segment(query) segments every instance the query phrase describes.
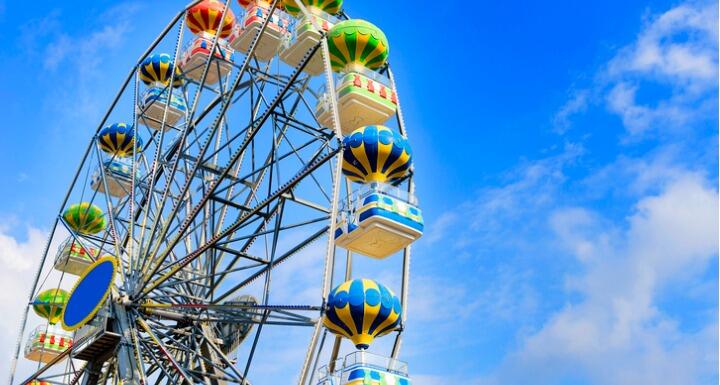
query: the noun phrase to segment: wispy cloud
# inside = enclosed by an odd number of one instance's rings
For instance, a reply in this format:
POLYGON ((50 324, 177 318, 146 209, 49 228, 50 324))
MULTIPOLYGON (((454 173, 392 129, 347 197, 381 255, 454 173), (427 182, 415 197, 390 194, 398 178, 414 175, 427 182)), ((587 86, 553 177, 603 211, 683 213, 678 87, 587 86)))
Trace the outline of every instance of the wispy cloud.
POLYGON ((555 131, 562 134, 570 127, 572 116, 585 111, 590 101, 590 91, 585 89, 581 89, 579 90, 572 90, 570 97, 554 116, 553 126, 555 131))
POLYGON ((140 8, 140 4, 133 2, 123 2, 112 7, 84 23, 83 29, 74 31, 71 27, 77 23, 83 26, 83 21, 77 20, 70 24, 60 10, 53 10, 41 17, 29 21, 19 27, 20 31, 17 43, 27 57, 41 62, 44 70, 42 76, 48 81, 53 80, 54 87, 48 87, 42 104, 50 113, 66 117, 75 121, 81 119, 94 118, 104 106, 100 105, 98 94, 102 91, 96 87, 106 76, 103 70, 111 56, 125 45, 127 35, 134 29, 133 18, 140 8))
POLYGON ((717 103, 718 41, 717 5, 713 3, 684 3, 659 15, 648 17, 646 24, 633 43, 621 48, 595 76, 592 85, 585 88, 572 89, 568 100, 556 113, 553 119, 555 130, 562 134, 571 126, 573 116, 584 112, 589 104, 602 105, 620 118, 627 132, 626 141, 633 142, 648 136, 656 136, 686 134, 688 124, 704 120, 717 103), (660 99, 650 99, 643 97, 646 89, 655 89, 659 87, 668 88, 667 96, 660 99))
POLYGON ((635 73, 643 75, 650 74, 674 82, 688 82, 701 81, 696 85, 704 87, 711 84, 717 73, 717 35, 718 31, 717 16, 718 9, 716 3, 684 3, 658 16, 652 17, 637 38, 636 42, 620 50, 618 54, 609 64, 607 73, 611 76, 623 76, 630 73, 635 73))
MULTIPOLYGON (((649 18, 636 38, 591 74, 592 84, 571 89, 566 103, 554 114, 553 128, 565 145, 544 158, 521 162, 493 186, 478 191, 475 196, 439 218, 441 230, 431 236, 432 245, 449 244, 456 261, 474 260, 478 267, 465 272, 473 277, 462 294, 448 295, 441 306, 462 315, 475 312, 471 330, 488 325, 487 318, 501 320, 512 329, 503 346, 493 347, 505 357, 482 378, 469 380, 480 384, 533 383, 553 384, 576 383, 621 385, 635 383, 692 384, 711 383, 717 374, 717 318, 713 311, 717 305, 717 280, 707 271, 717 257, 718 225, 717 175, 711 165, 717 162, 716 134, 707 130, 717 98, 717 5, 690 2, 649 18), (624 131, 616 146, 605 147, 600 161, 591 142, 568 142, 569 134, 588 135, 605 127, 575 125, 575 118, 589 112, 620 117, 624 131), (675 298, 684 305, 667 306, 668 298, 675 298), (699 315, 686 312, 697 307, 699 315)), ((448 383, 427 372, 426 383, 448 383)))
MULTIPOLYGON (((697 332, 682 331, 681 315, 668 313, 659 307, 659 294, 666 285, 693 285, 710 260, 716 256, 718 193, 706 181, 695 175, 689 174, 674 181, 661 194, 642 198, 637 204, 627 223, 617 223, 613 226, 601 225, 582 209, 559 210, 553 214, 553 226, 557 237, 585 267, 585 273, 568 277, 567 290, 581 294, 583 299, 577 303, 568 304, 551 316, 541 329, 526 338, 521 349, 509 356, 493 379, 500 383, 514 383, 532 381, 544 383, 558 383, 578 375, 592 383, 603 384, 658 383, 671 384, 687 384, 704 383, 716 375, 716 337, 717 320, 713 317, 697 332), (616 233, 613 228, 626 228, 616 233)), ((705 295, 712 296, 712 289, 705 295)))

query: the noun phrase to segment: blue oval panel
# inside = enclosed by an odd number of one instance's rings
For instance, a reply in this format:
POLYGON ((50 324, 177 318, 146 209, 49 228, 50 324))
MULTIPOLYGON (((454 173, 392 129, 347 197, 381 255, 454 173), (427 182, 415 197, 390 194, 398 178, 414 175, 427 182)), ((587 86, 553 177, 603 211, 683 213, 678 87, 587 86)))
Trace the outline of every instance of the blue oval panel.
POLYGON ((91 319, 103 304, 108 294, 113 281, 116 266, 113 257, 104 257, 97 261, 94 266, 90 267, 79 280, 74 288, 66 305, 62 317, 63 327, 69 330, 73 330, 79 328, 91 319))

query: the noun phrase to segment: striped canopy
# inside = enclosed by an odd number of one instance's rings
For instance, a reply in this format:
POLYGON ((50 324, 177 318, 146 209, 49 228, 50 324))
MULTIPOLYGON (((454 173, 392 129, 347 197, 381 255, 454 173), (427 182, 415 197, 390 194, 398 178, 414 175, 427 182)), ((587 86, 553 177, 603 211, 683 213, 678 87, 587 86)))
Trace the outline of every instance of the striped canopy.
MULTIPOLYGON (((105 127, 98 133, 98 145, 101 150, 111 155, 119 157, 128 157, 132 155, 136 139, 135 133, 133 127, 125 123, 115 123, 105 127)), ((137 143, 138 151, 141 151, 142 143, 137 137, 137 143)))
POLYGON ((139 67, 138 72, 141 81, 147 85, 155 83, 159 83, 166 86, 170 81, 172 72, 174 67, 175 74, 173 78, 173 87, 178 87, 182 86, 182 79, 179 69, 173 65, 173 60, 171 56, 162 52, 161 54, 153 54, 145 58, 139 67))
POLYGON ((51 289, 40 292, 33 302, 33 309, 38 316, 45 318, 49 321, 50 324, 56 324, 60 319, 63 310, 69 298, 69 293, 61 289, 51 289))
POLYGON ((68 225, 75 231, 82 234, 95 234, 105 229, 106 224, 103 211, 95 205, 88 202, 83 202, 81 203, 71 205, 63 214, 63 218, 68 225))
POLYGON ((356 19, 343 21, 332 27, 328 34, 328 40, 332 69, 337 72, 346 71, 358 66, 376 70, 386 63, 389 52, 389 47, 387 39, 384 33, 374 25, 366 21, 356 19))
POLYGON ((391 183, 405 176, 412 165, 412 150, 405 137, 387 127, 378 125, 359 128, 343 139, 343 157, 342 170, 346 177, 355 182, 363 183, 378 182, 384 182, 391 183))
POLYGON ((350 339, 358 349, 367 349, 375 337, 384 335, 396 329, 400 322, 402 310, 399 298, 392 293, 389 289, 373 280, 367 279, 356 279, 342 283, 330 293, 326 310, 323 320, 324 326, 333 333, 350 339))
MULTIPOLYGON (((302 0, 302 4, 310 11, 314 8, 330 14, 335 14, 339 11, 341 6, 343 2, 342 0, 302 0)), ((297 0, 282 0, 285 10, 292 15, 295 16, 301 13, 301 10, 296 1, 297 0)))
POLYGON ((221 19, 225 5, 217 0, 203 0, 188 10, 186 16, 186 23, 189 29, 195 34, 203 32, 214 35, 220 31, 219 38, 226 38, 231 35, 235 21, 235 16, 229 6, 222 21, 221 19))

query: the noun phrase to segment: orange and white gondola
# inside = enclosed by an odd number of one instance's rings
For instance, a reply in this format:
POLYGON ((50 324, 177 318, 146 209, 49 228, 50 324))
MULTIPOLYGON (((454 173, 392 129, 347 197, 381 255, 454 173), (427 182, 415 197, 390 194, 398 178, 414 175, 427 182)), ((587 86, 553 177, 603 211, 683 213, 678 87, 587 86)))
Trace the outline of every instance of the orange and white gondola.
POLYGON ((229 7, 225 10, 225 5, 215 0, 203 0, 189 9, 186 15, 186 26, 197 36, 184 49, 179 61, 179 67, 185 77, 200 82, 202 78, 208 60, 213 59, 208 67, 205 84, 215 84, 230 73, 233 67, 233 50, 226 39, 230 36, 235 25, 235 15, 229 7))
POLYGON ((260 31, 265 20, 270 19, 260 39, 254 52, 254 57, 261 61, 267 61, 273 58, 278 52, 281 46, 282 42, 290 36, 290 23, 291 19, 289 15, 279 9, 275 9, 270 16, 270 8, 271 4, 264 0, 251 0, 249 1, 239 0, 240 4, 245 8, 245 13, 240 23, 236 25, 230 38, 230 46, 234 49, 246 53, 248 52, 253 40, 260 31))

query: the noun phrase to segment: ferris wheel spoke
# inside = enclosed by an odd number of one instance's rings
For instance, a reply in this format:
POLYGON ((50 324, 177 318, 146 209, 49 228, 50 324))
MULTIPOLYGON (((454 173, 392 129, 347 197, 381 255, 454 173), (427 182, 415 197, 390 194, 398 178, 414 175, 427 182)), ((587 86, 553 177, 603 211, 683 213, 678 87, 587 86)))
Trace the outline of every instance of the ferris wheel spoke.
MULTIPOLYGON (((258 123, 255 123, 240 147, 230 159, 221 178, 224 177, 232 166, 244 152, 250 142, 269 117, 270 113, 277 105, 280 101, 283 95, 290 89, 290 85, 296 80, 309 58, 307 55, 303 59, 299 67, 294 70, 287 83, 276 96, 271 103, 269 108, 262 115, 258 123)), ((212 194, 219 183, 216 181, 210 185, 209 191, 201 198, 199 203, 188 215, 186 222, 192 221, 198 213, 198 208, 206 202, 208 194, 212 194)), ((197 169, 198 161, 193 168, 193 172, 189 175, 182 193, 186 194, 191 181, 197 169)), ((202 159, 207 148, 208 140, 213 136, 210 133, 197 158, 202 159)), ((167 256, 167 252, 163 252, 159 257, 159 263, 155 266, 159 266, 167 256)), ((170 249, 180 240, 176 235, 170 242, 170 249)), ((232 93, 239 82, 242 72, 237 77, 234 86, 231 90, 232 93)), ((164 226, 159 237, 164 238, 167 234, 167 230, 164 226)), ((227 109, 228 104, 223 103, 221 109, 223 116, 227 109)), ((263 24, 260 32, 261 34, 270 19, 266 19, 263 24)), ((150 254, 154 255, 157 253, 158 249, 156 246, 150 254)), ((256 38, 251 46, 251 53, 258 39, 256 38)), ((175 205, 170 216, 176 215, 175 205)), ((217 130, 217 124, 213 123, 213 131, 217 130)), ((318 43, 313 50, 317 50, 318 43)), ((246 62, 251 57, 247 56, 246 62)), ((243 68, 247 67, 244 62, 243 68)), ((151 276, 156 273, 152 272, 151 276)), ((150 278, 146 276, 146 280, 150 278)))
MULTIPOLYGON (((285 140, 292 150, 292 153, 305 167, 306 163, 303 158, 299 155, 299 151, 303 149, 304 144, 297 148, 293 146, 292 142, 289 138, 285 137, 285 140)), ((331 198, 322 186, 315 176, 315 175, 311 174, 310 177, 328 202, 330 202, 331 198)))
POLYGON ((209 331, 207 327, 203 327, 203 332, 201 335, 204 341, 207 345, 213 352, 216 356, 220 358, 227 368, 231 370, 236 377, 239 383, 246 385, 251 385, 244 376, 244 375, 239 372, 235 366, 234 362, 231 361, 226 355, 215 343, 211 338, 208 338, 209 331))
MULTIPOLYGON (((270 168, 277 165, 280 162, 294 155, 297 156, 298 152, 307 148, 314 144, 321 144, 321 149, 328 144, 327 138, 313 138, 302 144, 298 147, 292 149, 281 155, 273 157, 273 153, 269 153, 262 165, 258 168, 253 169, 251 172, 233 180, 231 178, 231 184, 216 192, 224 192, 224 190, 236 184, 243 184, 253 186, 257 185, 257 183, 251 183, 247 181, 255 176, 259 176, 260 181, 265 173, 270 168)), ((282 134, 278 136, 278 145, 279 141, 286 135, 282 134)))
MULTIPOLYGON (((246 214, 240 216, 236 221, 203 245, 199 247, 196 251, 180 259, 181 263, 169 272, 143 285, 141 297, 143 297, 154 288, 169 278, 169 276, 176 272, 206 251, 215 243, 237 229, 254 213, 258 212, 269 204, 283 193, 291 189, 298 182, 326 162, 333 158, 339 149, 327 151, 328 153, 320 156, 307 165, 302 171, 298 173, 277 190, 246 214)), ((160 264, 168 256, 170 248, 160 257, 160 264)), ((153 274, 160 268, 158 264, 154 269, 153 274)))
MULTIPOLYGON (((122 256, 126 253, 122 246, 116 226, 116 218, 118 213, 114 207, 109 194, 104 194, 107 207, 107 211, 109 214, 108 220, 110 236, 112 237, 113 249, 112 255, 116 255, 118 259, 122 260, 122 256)), ((110 190, 106 176, 105 166, 101 160, 101 156, 99 148, 96 145, 95 152, 97 156, 99 170, 101 181, 104 187, 104 191, 110 191, 110 190)), ((134 174, 131 184, 131 188, 135 185, 134 174)), ((123 280, 125 280, 124 274, 125 270, 124 269, 120 269, 123 276, 123 280)))
POLYGON ((166 366, 168 364, 163 361, 145 341, 140 341, 141 350, 144 354, 143 360, 147 362, 149 360, 154 365, 148 369, 148 374, 153 374, 156 370, 160 370, 160 372, 155 383, 160 384, 163 379, 163 377, 167 377, 169 380, 174 382, 173 376, 166 366))
POLYGON ((316 232, 309 237, 303 240, 298 244, 282 255, 278 257, 273 261, 262 269, 221 294, 216 296, 214 303, 218 303, 227 298, 233 295, 238 291, 268 273, 269 271, 285 261, 290 257, 302 250, 315 241, 326 235, 329 229, 329 225, 316 232))
MULTIPOLYGON (((207 280, 208 279, 216 276, 220 276, 226 274, 231 274, 237 272, 246 270, 251 269, 259 268, 267 264, 267 261, 262 263, 257 263, 243 266, 232 269, 199 276, 183 280, 173 281, 168 281, 158 286, 157 290, 167 287, 171 287, 176 285, 188 283, 192 283, 195 281, 207 280)), ((198 285, 205 285, 198 283, 198 285)), ((258 257, 252 257, 256 259, 258 257)))
MULTIPOLYGON (((229 205, 238 208, 232 202, 237 199, 231 197, 233 193, 233 188, 236 183, 232 183, 216 193, 224 192, 227 190, 226 194, 226 198, 230 199, 224 199, 223 202, 227 202, 229 205)), ((256 186, 258 186, 264 175, 266 169, 264 167, 259 177, 255 182, 254 185, 250 184, 252 186, 252 192, 256 191, 256 186)), ((223 213, 220 218, 220 220, 217 224, 217 231, 219 231, 224 221, 226 211, 227 207, 225 207, 223 213)), ((248 207, 243 205, 238 207, 248 211, 250 211, 248 207)), ((235 177, 239 171, 240 167, 240 163, 238 163, 236 170, 235 177)), ((244 192, 245 188, 242 188, 236 197, 238 197, 244 192)), ((281 137, 284 133, 288 126, 283 127, 281 137)), ((249 176, 238 180, 241 181, 248 178, 249 176)), ((213 198, 217 200, 222 199, 215 196, 213 198)), ((273 154, 268 154, 268 160, 272 155, 273 154)), ((245 183, 246 188, 249 183, 245 183)), ((245 201, 249 203, 249 199, 245 201)))
MULTIPOLYGON (((250 51, 237 76, 230 90, 230 98, 232 98, 232 94, 236 91, 245 72, 248 66, 248 62, 259 39, 255 39, 251 45, 250 51)), ((217 117, 213 123, 211 132, 208 136, 205 143, 201 148, 198 158, 201 159, 205 151, 207 150, 209 141, 213 136, 218 127, 217 121, 217 117)), ((190 183, 197 170, 197 162, 196 165, 188 176, 186 184, 182 190, 181 195, 186 194, 190 183)), ((199 87, 197 91, 193 106, 190 110, 189 119, 192 120, 202 87, 199 87)), ((224 115, 229 105, 230 104, 221 100, 221 107, 218 116, 219 117, 224 115)), ((186 127, 185 134, 181 136, 181 147, 187 136, 188 131, 186 127)), ((166 234, 166 229, 161 230, 161 238, 164 238, 166 234)), ((171 172, 170 179, 174 177, 175 168, 174 166, 171 172)), ((266 19, 263 24, 263 30, 270 19, 266 19)), ((175 206, 173 206, 173 211, 170 216, 175 216, 175 206)), ((207 65, 203 74, 203 81, 207 71, 207 65)), ((217 37, 213 39, 213 46, 215 46, 217 39, 217 37)), ((156 249, 152 252, 153 256, 157 251, 156 249)), ((164 200, 161 206, 162 208, 164 205, 164 200)))
MULTIPOLYGON (((214 345, 210 346, 208 345, 213 342, 204 335, 210 331, 206 330, 196 330, 187 336, 180 335, 172 336, 172 329, 167 332, 157 329, 155 330, 157 337, 165 340, 165 345, 168 349, 176 352, 174 356, 181 359, 181 363, 187 368, 187 373, 201 379, 206 378, 234 382, 240 382, 239 373, 229 373, 226 368, 233 366, 232 362, 226 358, 219 349, 217 350, 221 355, 215 354, 213 349, 214 345), (186 339, 188 342, 182 342, 181 339, 186 339), (234 378, 232 374, 236 374, 234 378)), ((195 326, 194 329, 200 329, 195 326)))
MULTIPOLYGON (((173 355, 167 347, 156 335, 141 315, 137 314, 136 317, 136 322, 145 332, 148 336, 150 342, 157 348, 164 358, 170 364, 173 371, 180 377, 189 383, 193 383, 190 379, 190 375, 184 371, 173 355)), ((153 357, 158 358, 149 347, 146 351, 150 353, 153 357)), ((156 364, 161 365, 162 360, 157 360, 156 364)), ((148 342, 145 342, 146 349, 148 346, 148 342)))
MULTIPOLYGON (((260 223, 250 235, 233 240, 229 238, 234 236, 235 232, 231 233, 226 241, 222 242, 220 241, 213 246, 215 248, 234 256, 223 272, 220 273, 220 277, 211 284, 212 287, 211 292, 214 294, 219 285, 227 278, 241 258, 248 259, 262 263, 263 267, 264 266, 271 262, 265 258, 253 256, 251 256, 246 252, 254 242, 258 235, 262 235, 269 221, 270 216, 268 216, 260 223), (223 245, 229 245, 230 243, 242 241, 243 240, 246 242, 239 248, 226 247, 223 245)), ((274 215, 280 205, 276 203, 270 211, 274 215)))
MULTIPOLYGON (((181 268, 195 258, 201 253, 205 251, 213 244, 238 228, 253 214, 258 212, 279 195, 292 187, 295 183, 321 165, 329 158, 329 154, 316 159, 303 170, 289 181, 279 190, 266 199, 249 212, 239 217, 237 221, 220 233, 214 236, 211 241, 206 243, 202 246, 194 253, 189 254, 188 257, 182 258, 181 268)), ((155 265, 149 278, 156 273, 160 266, 170 253, 170 252, 180 237, 176 235, 173 241, 171 241, 166 249, 159 258, 159 262, 155 265)), ((185 220, 184 224, 190 223, 189 219, 193 219, 196 214, 196 209, 194 209, 189 218, 185 220)), ((188 225, 185 225, 178 233, 182 233, 188 225)), ((170 274, 178 270, 176 267, 170 274)), ((147 294, 147 288, 143 294, 143 296, 147 294)), ((217 181, 211 186, 217 186, 217 181)), ((166 277, 159 278, 164 281, 166 277)), ((161 281, 157 281, 151 285, 161 281)), ((212 190, 207 193, 212 193, 212 190)))
MULTIPOLYGON (((145 233, 147 229, 150 229, 150 237, 151 239, 157 225, 158 219, 161 215, 159 214, 154 217, 152 224, 148 227, 148 218, 151 212, 150 208, 153 207, 154 187, 161 176, 165 176, 166 182, 166 188, 160 198, 154 198, 163 202, 167 197, 171 183, 164 171, 165 167, 161 162, 162 144, 165 137, 165 133, 164 131, 159 134, 159 138, 156 139, 156 135, 151 136, 152 140, 156 143, 156 150, 150 170, 151 180, 150 178, 146 204, 139 238, 141 241, 141 249, 142 247, 142 242, 145 238, 145 233)), ((158 211, 161 212, 162 208, 158 211)))
MULTIPOLYGON (((223 253, 220 255, 221 259, 225 252, 229 252, 232 253, 232 251, 221 246, 220 245, 220 249, 223 253)), ((265 174, 266 168, 263 168, 262 172, 258 180, 255 185, 256 187, 260 181, 265 174)), ((220 226, 223 222, 225 211, 224 211, 218 224, 218 231, 220 226)), ((230 264, 230 267, 234 266, 238 259, 237 253, 236 256, 230 264)), ((227 187, 228 191, 228 197, 232 194, 232 190, 233 184, 232 186, 227 187)), ((284 134, 287 128, 286 124, 282 129, 281 139, 284 134)), ((293 105, 292 109, 293 113, 297 107, 297 99, 294 105, 293 105)), ((256 230, 256 235, 258 232, 264 225, 256 230)), ((273 154, 268 154, 268 160, 272 155, 273 154)), ((245 248, 252 243, 252 241, 250 241, 245 248)), ((270 219, 266 218, 264 224, 270 219)), ((308 86, 306 82, 303 86, 304 87, 308 86)), ((218 281, 221 282, 225 275, 218 281)), ((256 188, 253 188, 253 191, 256 191, 256 188)), ((247 208, 243 207, 244 208, 247 212, 247 208)), ((275 210, 270 211, 275 213, 275 210)), ((232 237, 233 233, 229 236, 232 237)), ((235 198, 231 199, 235 201, 235 198)), ((292 199, 292 197, 289 198, 292 199)))
MULTIPOLYGON (((229 238, 224 241, 218 242, 213 248, 220 249, 229 253, 234 253, 242 257, 260 262, 266 263, 270 262, 267 259, 254 256, 241 251, 232 250, 221 245, 233 243, 245 240, 259 237, 260 236, 271 234, 275 232, 275 230, 269 230, 261 231, 258 229, 257 231, 249 235, 242 236, 237 238, 229 238)), ((279 231, 289 230, 326 221, 330 217, 328 216, 319 217, 310 219, 300 222, 293 223, 285 225, 279 228, 279 231)), ((299 203, 304 206, 314 208, 319 211, 326 212, 323 208, 318 208, 305 202, 298 202, 299 203)), ((283 196, 283 200, 294 202, 298 201, 297 198, 292 198, 283 196)))

